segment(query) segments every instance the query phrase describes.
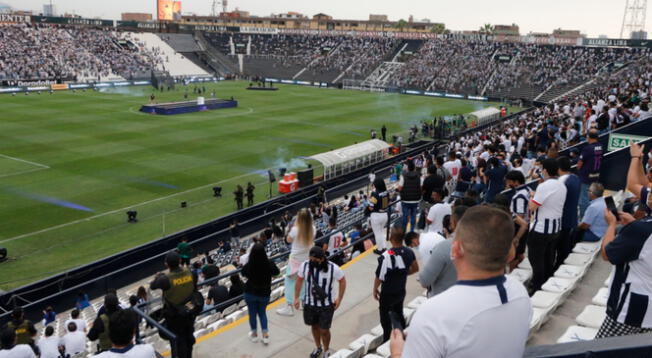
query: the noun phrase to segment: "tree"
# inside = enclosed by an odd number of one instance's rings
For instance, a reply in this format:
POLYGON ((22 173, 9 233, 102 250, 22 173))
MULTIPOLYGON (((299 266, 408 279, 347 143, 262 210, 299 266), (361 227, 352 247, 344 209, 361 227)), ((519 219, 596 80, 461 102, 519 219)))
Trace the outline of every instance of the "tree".
POLYGON ((400 19, 395 26, 400 32, 404 31, 408 24, 408 22, 406 20, 402 19, 400 19))
POLYGON ((438 34, 442 34, 449 33, 449 30, 446 29, 444 24, 438 23, 435 24, 434 23, 430 30, 432 34, 433 33, 438 34))
POLYGON ((495 29, 493 25, 489 24, 484 24, 481 28, 480 26, 479 32, 480 34, 491 35, 493 34, 495 29))

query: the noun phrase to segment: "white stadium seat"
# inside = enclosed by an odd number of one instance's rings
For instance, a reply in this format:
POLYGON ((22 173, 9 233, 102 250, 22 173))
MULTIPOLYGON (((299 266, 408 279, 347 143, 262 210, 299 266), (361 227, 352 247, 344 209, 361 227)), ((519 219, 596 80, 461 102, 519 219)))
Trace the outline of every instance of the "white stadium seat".
POLYGON ((381 325, 379 324, 371 329, 371 331, 372 335, 377 336, 382 336, 383 334, 383 329, 381 325))
POLYGON ((583 327, 573 325, 569 327, 566 331, 557 341, 557 343, 564 343, 584 341, 593 340, 598 331, 598 330, 593 328, 583 327))
POLYGON ((542 286, 542 290, 549 292, 555 293, 559 293, 563 295, 567 294, 574 288, 575 280, 564 278, 554 277, 550 277, 542 286))
POLYGON ((599 329, 606 317, 606 308, 602 306, 591 305, 587 305, 584 309, 576 318, 576 322, 580 325, 586 327, 599 329))
POLYGON ((517 279, 518 281, 522 283, 526 283, 528 281, 532 278, 532 272, 533 271, 525 269, 517 268, 508 274, 508 275, 513 277, 517 279))
POLYGON ((598 252, 601 246, 601 242, 579 242, 581 243, 576 244, 572 251, 573 253, 586 254, 594 254, 598 252))
POLYGON ((352 358, 351 355, 353 353, 351 350, 345 349, 341 349, 336 352, 330 355, 329 357, 334 358, 352 358))
POLYGON ((546 310, 550 310, 557 306, 562 298, 561 294, 557 293, 542 291, 536 291, 534 295, 531 298, 532 306, 538 308, 546 310))
POLYGON ((584 254, 572 253, 565 259, 564 264, 584 267, 589 266, 592 262, 593 258, 594 258, 592 254, 584 254))
POLYGON ((387 358, 390 357, 391 354, 390 349, 390 341, 388 341, 380 345, 376 350, 376 354, 380 356, 381 357, 387 358))
POLYGON ((408 303, 407 307, 413 309, 418 309, 421 305, 427 301, 427 298, 426 298, 422 296, 418 296, 408 303))
POLYGON ((525 258, 517 267, 521 269, 529 270, 532 271, 532 267, 528 259, 529 258, 525 258))
POLYGON ((599 290, 596 294, 592 299, 592 303, 595 305, 599 306, 603 306, 603 307, 607 305, 608 298, 610 293, 609 288, 605 287, 603 287, 599 289, 599 290))
POLYGON ((580 266, 566 265, 561 265, 557 271, 554 274, 555 277, 573 279, 581 277, 584 273, 584 267, 580 266))

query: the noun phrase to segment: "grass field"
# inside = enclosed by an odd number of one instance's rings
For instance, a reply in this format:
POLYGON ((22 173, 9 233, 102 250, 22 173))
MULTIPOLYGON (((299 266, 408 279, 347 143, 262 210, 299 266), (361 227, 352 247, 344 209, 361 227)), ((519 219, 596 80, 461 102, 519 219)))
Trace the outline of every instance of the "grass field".
MULTIPOLYGON (((256 202, 264 200, 268 191, 265 170, 271 168, 305 166, 300 158, 368 139, 370 129, 387 125, 389 134, 405 130, 412 124, 435 115, 466 113, 491 105, 490 103, 290 86, 281 86, 278 92, 245 91, 242 81, 206 85, 209 93, 214 87, 219 97, 235 97, 239 102, 239 108, 174 116, 153 116, 138 112, 140 105, 149 101, 150 87, 121 88, 99 92, 58 92, 53 95, 0 95, 0 246, 9 248, 10 261, 0 264, 0 289, 10 289, 219 217, 236 209, 231 194, 236 184, 257 183, 256 202), (127 224, 125 212, 129 207, 138 210, 139 224, 127 224), (213 199, 211 187, 217 183, 223 187, 224 198, 213 199), (180 201, 188 201, 187 209, 179 209, 180 201)), ((157 94, 158 102, 182 100, 182 90, 157 94)))

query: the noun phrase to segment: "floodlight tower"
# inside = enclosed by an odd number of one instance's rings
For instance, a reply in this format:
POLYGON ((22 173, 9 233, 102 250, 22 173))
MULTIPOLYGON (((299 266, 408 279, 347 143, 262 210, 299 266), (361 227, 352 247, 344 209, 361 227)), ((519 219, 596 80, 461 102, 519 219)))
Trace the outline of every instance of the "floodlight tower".
POLYGON ((626 0, 625 10, 621 29, 620 38, 630 37, 633 32, 644 31, 646 18, 647 0, 626 0))
POLYGON ((227 10, 228 0, 220 0, 222 1, 217 0, 213 0, 212 5, 212 7, 211 16, 216 17, 219 15, 217 11, 218 5, 222 4, 222 12, 227 12, 227 10))

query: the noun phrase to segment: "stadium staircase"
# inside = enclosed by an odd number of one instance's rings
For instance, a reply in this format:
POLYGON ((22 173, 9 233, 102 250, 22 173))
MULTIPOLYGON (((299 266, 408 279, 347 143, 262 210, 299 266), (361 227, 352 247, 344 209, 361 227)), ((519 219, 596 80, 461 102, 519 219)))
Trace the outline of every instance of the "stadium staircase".
POLYGON ((383 62, 380 66, 373 71, 362 83, 362 87, 386 87, 392 78, 392 76, 405 64, 400 62, 383 62))
POLYGON ((181 54, 208 73, 213 73, 217 72, 206 59, 207 59, 206 51, 201 47, 199 43, 192 34, 159 33, 158 36, 177 52, 181 54))
MULTIPOLYGON (((187 76, 200 75, 204 76, 209 74, 205 70, 198 66, 182 54, 178 52, 156 34, 152 33, 131 33, 132 37, 138 39, 143 42, 147 48, 152 49, 158 48, 161 52, 161 55, 166 63, 159 65, 159 70, 165 70, 169 72, 171 76, 187 76)), ((174 39, 180 42, 184 40, 174 39)))
POLYGON ((229 74, 235 74, 240 72, 236 64, 212 45, 202 31, 195 31, 195 38, 198 44, 203 51, 202 60, 206 62, 214 71, 223 76, 229 74))

